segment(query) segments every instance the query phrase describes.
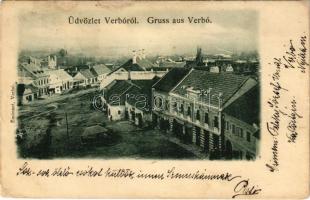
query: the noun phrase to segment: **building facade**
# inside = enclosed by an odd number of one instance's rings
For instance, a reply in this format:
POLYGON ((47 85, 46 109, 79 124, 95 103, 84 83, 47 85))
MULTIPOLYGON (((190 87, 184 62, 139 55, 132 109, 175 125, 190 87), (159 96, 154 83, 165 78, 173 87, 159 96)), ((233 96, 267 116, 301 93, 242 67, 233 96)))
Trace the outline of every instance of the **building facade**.
MULTIPOLYGON (((177 82, 171 90, 163 90, 159 86, 161 81, 166 82, 164 78, 154 85, 153 94, 153 115, 154 125, 167 132, 171 132, 183 142, 196 145, 205 151, 209 155, 211 159, 228 158, 251 159, 255 158, 256 153, 256 140, 254 136, 258 132, 259 122, 251 124, 236 115, 232 115, 233 112, 228 112, 230 106, 239 99, 245 95, 248 91, 257 86, 257 82, 252 78, 245 76, 237 75, 230 73, 212 73, 200 70, 192 69, 177 82), (240 138, 235 138, 239 134, 241 138, 241 132, 244 132, 244 138, 250 138, 248 141, 240 138)), ((254 94, 251 100, 258 101, 260 97, 254 94)), ((242 106, 246 106, 249 101, 243 101, 242 106)), ((245 112, 251 112, 250 109, 245 112)))
POLYGON ((67 90, 71 89, 73 86, 73 79, 67 72, 62 69, 58 69, 60 70, 49 70, 48 69, 47 74, 49 74, 49 84, 50 82, 49 89, 49 93, 52 94, 60 94, 67 90))
POLYGON ((38 97, 43 96, 48 94, 49 88, 49 75, 45 72, 47 71, 41 68, 41 67, 36 65, 33 63, 20 63, 18 69, 19 82, 23 84, 23 83, 28 82, 27 84, 31 84, 38 89, 38 97), (30 79, 30 83, 29 81, 30 79))

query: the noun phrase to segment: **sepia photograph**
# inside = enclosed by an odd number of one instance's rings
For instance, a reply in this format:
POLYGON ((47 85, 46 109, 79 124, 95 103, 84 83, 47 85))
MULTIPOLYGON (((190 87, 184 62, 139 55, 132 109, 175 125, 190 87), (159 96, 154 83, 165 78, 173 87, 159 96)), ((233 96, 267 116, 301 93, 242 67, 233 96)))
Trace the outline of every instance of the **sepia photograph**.
MULTIPOLYGON (((88 29, 77 38, 59 30, 52 17, 29 13, 20 17, 21 33, 19 42, 17 96, 18 94, 18 126, 16 132, 16 141, 19 157, 44 159, 63 158, 96 158, 100 159, 115 158, 156 159, 255 160, 259 152, 260 136, 260 66, 258 48, 258 34, 257 11, 227 11, 217 16, 217 25, 213 24, 211 18, 199 20, 199 16, 177 19, 149 17, 139 26, 139 30, 143 29, 145 34, 141 36, 137 28, 133 28, 126 24, 122 24, 103 31, 99 28, 99 33, 91 33, 88 29), (178 24, 185 20, 192 24, 195 18, 197 24, 189 31, 178 24), (160 32, 151 26, 155 23, 176 23, 161 27, 160 32), (42 29, 42 23, 46 27, 55 27, 42 29), (117 35, 122 28, 122 35, 117 35), (46 30, 54 32, 46 34, 46 30)), ((75 29, 79 20, 71 15, 68 20, 70 28, 75 29)), ((126 23, 120 18, 115 18, 115 23, 126 23)), ((90 23, 95 21, 88 18, 82 22, 90 23)))
POLYGON ((305 199, 309 196, 309 77, 309 2, 303 1, 6 1, 0 4, 0 85, 1 89, 0 102, 1 108, 0 133, 0 195, 11 198, 42 198, 173 199, 305 199))

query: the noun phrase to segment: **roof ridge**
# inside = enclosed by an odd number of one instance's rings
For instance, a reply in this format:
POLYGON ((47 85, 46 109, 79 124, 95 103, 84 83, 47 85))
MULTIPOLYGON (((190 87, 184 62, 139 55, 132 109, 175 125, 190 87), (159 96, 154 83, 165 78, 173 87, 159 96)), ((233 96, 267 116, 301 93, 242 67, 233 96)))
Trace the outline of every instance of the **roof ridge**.
POLYGON ((192 68, 178 83, 168 92, 174 92, 172 91, 176 89, 174 88, 176 88, 190 75, 194 70, 194 68, 192 68))
POLYGON ((132 85, 138 87, 139 89, 143 89, 141 87, 136 84, 135 84, 129 80, 127 80, 125 81, 132 85))
MULTIPOLYGON (((239 86, 240 87, 237 87, 230 97, 224 102, 222 102, 222 105, 224 105, 238 92, 245 84, 249 79, 253 79, 249 76, 246 76, 246 77, 243 81, 239 86)), ((228 106, 227 104, 226 108, 228 106)), ((235 101, 231 102, 232 103, 235 101)))
MULTIPOLYGON (((160 77, 158 81, 155 82, 152 86, 152 88, 156 86, 156 84, 159 84, 157 83, 163 79, 163 78, 167 76, 167 74, 171 71, 168 71, 168 72, 163 75, 165 76, 160 77)), ((171 72, 173 70, 172 68, 171 72)))

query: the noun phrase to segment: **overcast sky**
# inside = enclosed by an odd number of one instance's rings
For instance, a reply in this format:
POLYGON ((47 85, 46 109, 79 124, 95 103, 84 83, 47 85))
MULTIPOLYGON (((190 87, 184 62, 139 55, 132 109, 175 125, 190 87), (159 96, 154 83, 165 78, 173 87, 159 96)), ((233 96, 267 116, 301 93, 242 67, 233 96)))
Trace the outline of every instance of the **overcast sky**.
POLYGON ((195 53, 197 45, 203 48, 204 53, 221 53, 250 51, 257 50, 258 36, 258 14, 254 11, 244 11, 240 10, 230 11, 219 10, 215 11, 197 10, 193 11, 187 10, 181 10, 169 11, 161 9, 142 10, 128 9, 121 9, 89 12, 87 11, 80 11, 75 13, 71 11, 53 12, 44 10, 20 15, 20 49, 27 50, 53 50, 61 48, 65 48, 70 52, 96 56, 127 55, 131 54, 132 50, 145 48, 148 54, 182 54, 195 53), (76 17, 90 17, 99 18, 120 16, 121 17, 137 17, 140 23, 132 25, 109 25, 105 24, 93 25, 72 25, 68 24, 68 17, 72 15, 76 17), (188 16, 199 17, 208 17, 214 22, 211 24, 191 24, 187 23, 183 24, 147 24, 146 19, 150 16, 161 18, 182 18, 187 19, 188 16))

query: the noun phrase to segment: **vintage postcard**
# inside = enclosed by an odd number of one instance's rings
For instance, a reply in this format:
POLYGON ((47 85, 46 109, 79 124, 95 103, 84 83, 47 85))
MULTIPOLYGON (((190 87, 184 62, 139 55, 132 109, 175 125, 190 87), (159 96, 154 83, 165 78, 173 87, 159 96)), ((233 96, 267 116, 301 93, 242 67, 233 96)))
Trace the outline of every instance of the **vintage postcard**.
POLYGON ((308 198, 309 191, 309 1, 246 2, 154 1, 150 2, 118 1, 5 1, 0 4, 1 78, 1 158, 1 195, 10 197, 67 198, 255 198, 308 198))

